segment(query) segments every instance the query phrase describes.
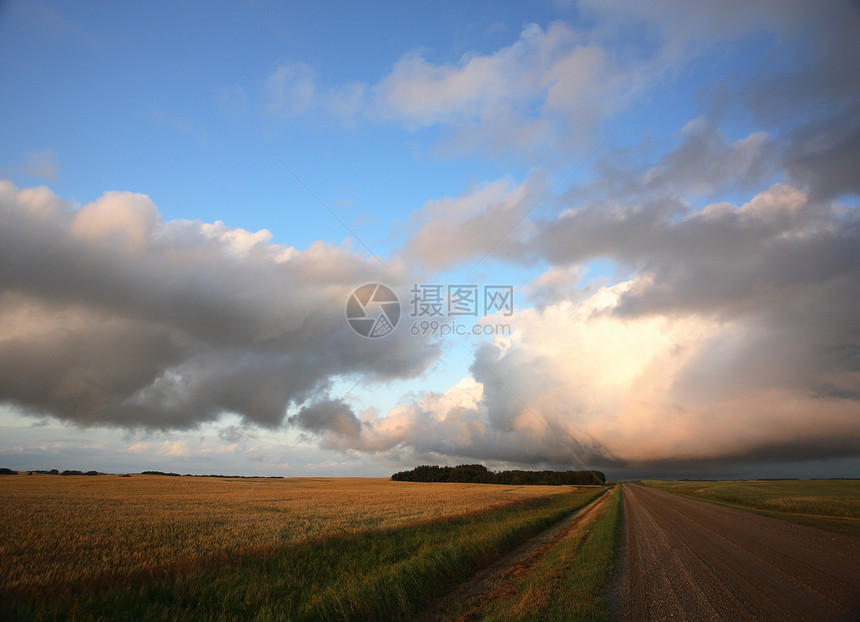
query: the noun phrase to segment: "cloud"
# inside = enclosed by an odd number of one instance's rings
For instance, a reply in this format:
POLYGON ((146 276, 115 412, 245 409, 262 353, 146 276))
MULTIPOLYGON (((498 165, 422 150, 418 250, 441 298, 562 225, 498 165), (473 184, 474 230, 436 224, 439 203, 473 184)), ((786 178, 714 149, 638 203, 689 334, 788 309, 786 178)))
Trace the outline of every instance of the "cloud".
POLYGON ((687 167, 705 166, 706 176, 728 181, 732 167, 748 164, 753 174, 761 152, 775 149, 774 140, 785 153, 783 164, 796 180, 807 184, 821 197, 857 190, 850 173, 860 157, 855 147, 860 96, 860 54, 855 34, 860 25, 860 12, 850 0, 829 0, 814 4, 801 0, 710 3, 704 0, 680 3, 670 0, 636 4, 587 0, 576 5, 588 28, 557 21, 547 25, 525 24, 514 42, 488 53, 469 52, 452 62, 432 62, 417 50, 404 55, 377 81, 326 85, 306 63, 284 61, 265 80, 266 111, 291 118, 319 108, 352 124, 358 121, 401 125, 412 131, 433 128, 441 130, 433 136, 437 152, 459 155, 476 153, 561 166, 573 149, 581 153, 593 144, 597 131, 616 115, 642 102, 647 105, 656 90, 684 79, 694 62, 704 62, 715 71, 700 88, 704 116, 714 122, 729 115, 753 118, 761 130, 749 136, 747 144, 734 146, 735 155, 711 164, 695 156, 705 153, 700 141, 723 139, 718 133, 690 134, 687 147, 676 156, 693 155, 687 167), (741 71, 717 73, 742 54, 759 56, 741 71), (841 162, 836 176, 828 165, 836 158, 841 162))
POLYGON ((396 61, 389 72, 376 81, 331 85, 320 81, 311 67, 301 62, 283 62, 265 79, 266 111, 271 114, 292 117, 320 108, 351 124, 361 120, 383 124, 400 124, 413 131, 428 128, 441 128, 444 137, 439 144, 440 150, 531 158, 539 154, 546 158, 548 148, 573 145, 581 147, 593 138, 593 131, 613 112, 623 108, 646 81, 639 63, 621 66, 605 47, 560 21, 543 28, 536 24, 526 24, 516 41, 489 54, 467 53, 456 62, 438 64, 427 60, 418 52, 410 52, 396 61))
POLYGON ((438 353, 438 348, 399 331, 382 340, 367 340, 353 333, 344 319, 344 304, 355 285, 385 279, 392 287, 407 279, 394 268, 383 275, 378 263, 319 242, 303 251, 270 243, 268 232, 250 232, 207 223, 162 220, 154 203, 143 195, 115 191, 77 209, 45 188, 20 189, 0 181, 0 267, 0 399, 33 414, 46 414, 77 423, 170 429, 188 428, 233 412, 249 423, 271 427, 281 425, 287 409, 323 394, 334 378, 361 373, 367 382, 404 378, 420 373, 438 353))
POLYGON ((716 127, 702 119, 694 119, 677 134, 677 145, 651 165, 624 166, 604 161, 597 167, 599 174, 581 187, 575 185, 559 197, 547 194, 547 182, 535 172, 521 185, 508 178, 467 189, 461 196, 431 200, 409 219, 414 232, 400 251, 405 257, 430 269, 443 269, 487 255, 506 260, 527 260, 535 255, 552 256, 558 247, 571 247, 589 254, 588 247, 598 243, 598 238, 592 239, 585 222, 592 214, 603 223, 609 236, 615 226, 628 228, 631 236, 644 235, 651 212, 673 217, 688 210, 688 198, 748 190, 774 174, 776 149, 765 133, 757 132, 730 143, 716 127), (567 221, 574 209, 557 219, 552 217, 542 224, 529 214, 535 209, 584 202, 593 205, 577 211, 581 219, 567 221), (625 215, 624 222, 604 217, 607 211, 625 215), (634 201, 641 203, 637 208, 623 207, 634 201), (545 244, 553 237, 559 241, 546 248, 545 244), (575 228, 579 233, 569 234, 575 228))
MULTIPOLYGON (((857 386, 858 368, 844 357, 844 348, 859 345, 856 333, 835 345, 832 333, 822 336, 816 323, 784 325, 777 320, 754 315, 725 319, 694 313, 631 316, 619 312, 626 299, 641 285, 634 281, 607 288, 581 303, 560 303, 540 311, 527 311, 514 320, 515 339, 508 349, 493 356, 489 349, 478 356, 501 382, 485 386, 484 400, 495 405, 496 418, 506 411, 513 426, 529 420, 529 410, 582 445, 585 462, 604 465, 651 466, 674 461, 730 463, 738 458, 755 460, 759 453, 785 458, 810 459, 840 452, 860 453, 860 429, 856 424, 860 395, 834 392, 830 382, 846 387, 857 386)), ((531 434, 540 434, 540 429, 533 425, 531 434)))
POLYGON ((545 271, 523 287, 525 295, 540 308, 566 300, 573 300, 582 296, 583 291, 587 291, 588 286, 583 284, 583 280, 586 270, 583 266, 575 264, 570 266, 558 267, 553 267, 545 271))
POLYGON ((172 441, 166 440, 157 445, 149 442, 138 442, 133 444, 127 448, 128 452, 152 455, 163 457, 189 457, 191 453, 186 442, 181 440, 172 441))
POLYGON ((683 464, 731 464, 738 461, 797 460, 860 455, 860 326, 860 218, 855 207, 815 200, 801 188, 783 183, 771 186, 740 206, 724 202, 693 210, 678 199, 611 208, 601 203, 569 210, 533 229, 524 246, 553 266, 532 287, 541 307, 521 309, 506 319, 514 334, 476 347, 471 376, 445 393, 428 393, 381 416, 358 417, 350 411, 348 433, 326 435, 327 447, 350 451, 380 452, 403 459, 465 459, 516 463, 651 468, 683 464), (595 258, 605 258, 626 268, 633 276, 613 285, 583 287, 581 266, 595 258), (550 285, 553 295, 541 296, 550 285))
POLYGON ((745 44, 758 39, 755 61, 746 70, 723 76, 714 76, 701 92, 707 115, 713 119, 751 117, 756 125, 769 133, 781 150, 780 164, 796 183, 803 183, 817 198, 831 198, 858 191, 855 175, 850 174, 860 166, 858 143, 860 108, 860 49, 856 42, 856 33, 860 25, 860 9, 851 0, 827 0, 813 4, 799 0, 776 3, 760 0, 756 2, 690 2, 678 3, 669 1, 638 3, 635 7, 617 2, 596 2, 589 0, 580 5, 605 31, 602 40, 623 36, 626 28, 644 25, 659 41, 660 53, 667 70, 720 48, 752 54, 745 44))
POLYGON ((51 148, 40 150, 32 150, 27 153, 25 160, 21 166, 21 172, 26 175, 48 181, 56 179, 58 171, 58 160, 57 153, 51 148))
POLYGON ((155 453, 160 456, 179 457, 185 457, 190 455, 187 445, 184 441, 164 441, 160 447, 155 453))
POLYGON ((253 428, 247 425, 230 425, 218 431, 218 437, 223 440, 229 443, 236 443, 244 439, 257 439, 257 431, 253 428))
POLYGON ((544 29, 535 24, 525 26, 516 42, 491 54, 466 54, 457 63, 435 64, 414 53, 403 57, 372 89, 375 96, 372 104, 378 114, 416 128, 439 125, 452 131, 450 145, 470 151, 533 154, 537 150, 589 137, 596 126, 611 112, 625 106, 638 81, 628 79, 603 47, 593 43, 564 23, 556 22, 544 29))
POLYGON ((300 115, 311 109, 317 103, 317 93, 316 80, 313 70, 305 62, 294 62, 284 61, 268 76, 265 83, 266 109, 270 114, 292 117, 300 115))
POLYGON ((348 405, 339 400, 326 399, 302 408, 298 414, 290 417, 289 422, 307 431, 318 433, 332 433, 337 436, 349 438, 358 438, 361 433, 361 423, 348 405))
POLYGON ((519 223, 541 197, 544 184, 536 175, 525 183, 516 185, 509 179, 501 180, 470 189, 462 196, 428 201, 420 211, 412 215, 410 219, 414 232, 401 250, 403 256, 430 269, 443 269, 486 253, 492 253, 497 256, 521 254, 523 250, 517 246, 518 237, 506 235, 516 226, 520 227, 519 235, 528 225, 519 223))
POLYGON ((860 177, 856 174, 860 167, 860 100, 855 107, 844 113, 814 122, 794 132, 782 155, 783 164, 791 177, 803 184, 818 198, 824 200, 850 194, 860 197, 860 177))
POLYGON ((565 212, 545 225, 529 245, 554 265, 568 265, 603 257, 641 272, 643 278, 636 290, 625 295, 619 310, 632 314, 691 312, 723 316, 762 312, 772 309, 787 310, 782 304, 789 301, 802 305, 812 301, 853 304, 858 226, 856 211, 837 204, 816 202, 800 189, 783 183, 764 190, 739 208, 727 203, 717 203, 700 210, 689 209, 677 199, 652 200, 642 205, 614 207, 597 204, 565 212))
POLYGON ((663 156, 657 164, 645 173, 631 189, 631 193, 645 191, 652 193, 672 193, 686 195, 712 196, 720 191, 731 190, 748 190, 774 171, 774 150, 766 132, 755 132, 732 143, 714 126, 703 119, 696 119, 687 123, 679 134, 681 141, 677 147, 663 156))
POLYGON ((478 346, 469 377, 443 393, 428 393, 383 415, 360 420, 344 405, 330 410, 326 420, 337 424, 317 427, 326 448, 379 453, 404 462, 476 460, 501 463, 612 468, 651 468, 684 465, 735 465, 739 462, 808 460, 860 454, 860 394, 856 390, 860 376, 856 358, 860 342, 855 336, 848 357, 845 344, 832 344, 832 334, 819 335, 815 324, 786 326, 754 316, 724 319, 695 314, 629 316, 618 311, 626 296, 640 287, 636 280, 601 289, 581 302, 564 301, 539 309, 527 309, 510 319, 515 331, 512 338, 478 346))

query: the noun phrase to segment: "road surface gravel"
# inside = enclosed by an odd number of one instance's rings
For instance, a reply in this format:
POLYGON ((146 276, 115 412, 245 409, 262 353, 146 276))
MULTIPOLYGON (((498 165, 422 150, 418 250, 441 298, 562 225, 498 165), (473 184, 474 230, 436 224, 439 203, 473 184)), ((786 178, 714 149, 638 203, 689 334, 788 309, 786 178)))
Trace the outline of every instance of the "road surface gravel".
POLYGON ((613 591, 613 606, 616 617, 625 620, 816 620, 860 620, 860 539, 721 506, 637 485, 623 484, 625 522, 621 563, 613 591))

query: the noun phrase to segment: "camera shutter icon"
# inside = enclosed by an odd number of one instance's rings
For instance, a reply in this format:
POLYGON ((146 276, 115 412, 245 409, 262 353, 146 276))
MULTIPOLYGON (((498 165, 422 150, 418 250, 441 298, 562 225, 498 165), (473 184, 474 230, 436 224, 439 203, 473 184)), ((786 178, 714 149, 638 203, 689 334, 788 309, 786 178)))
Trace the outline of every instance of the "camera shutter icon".
POLYGON ((390 334, 395 328, 400 318, 401 310, 399 299, 393 290, 384 285, 376 283, 368 283, 357 288, 350 294, 346 307, 346 317, 353 330, 360 335, 367 338, 379 338, 390 334))

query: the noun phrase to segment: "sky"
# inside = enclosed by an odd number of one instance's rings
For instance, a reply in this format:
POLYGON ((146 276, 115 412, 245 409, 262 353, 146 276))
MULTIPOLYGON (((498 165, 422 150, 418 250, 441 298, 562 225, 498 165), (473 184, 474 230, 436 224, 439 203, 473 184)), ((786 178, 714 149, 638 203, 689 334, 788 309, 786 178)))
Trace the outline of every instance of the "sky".
POLYGON ((860 477, 860 27, 860 7, 846 0, 445 2, 283 3, 261 0, 178 3, 0 1, 0 463, 7 468, 291 476, 383 476, 421 464, 482 463, 493 469, 596 468, 617 479, 652 477, 860 477))

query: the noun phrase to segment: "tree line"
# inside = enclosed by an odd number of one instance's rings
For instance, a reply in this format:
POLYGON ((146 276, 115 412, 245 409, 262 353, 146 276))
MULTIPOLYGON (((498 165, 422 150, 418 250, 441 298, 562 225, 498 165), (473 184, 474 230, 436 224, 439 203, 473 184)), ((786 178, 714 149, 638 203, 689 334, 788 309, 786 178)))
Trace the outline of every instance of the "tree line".
POLYGON ((523 485, 605 485, 605 476, 602 472, 594 470, 566 471, 535 471, 513 470, 494 472, 479 464, 472 465, 444 466, 421 465, 410 470, 396 473, 391 476, 392 481, 431 482, 486 483, 492 484, 523 485))

